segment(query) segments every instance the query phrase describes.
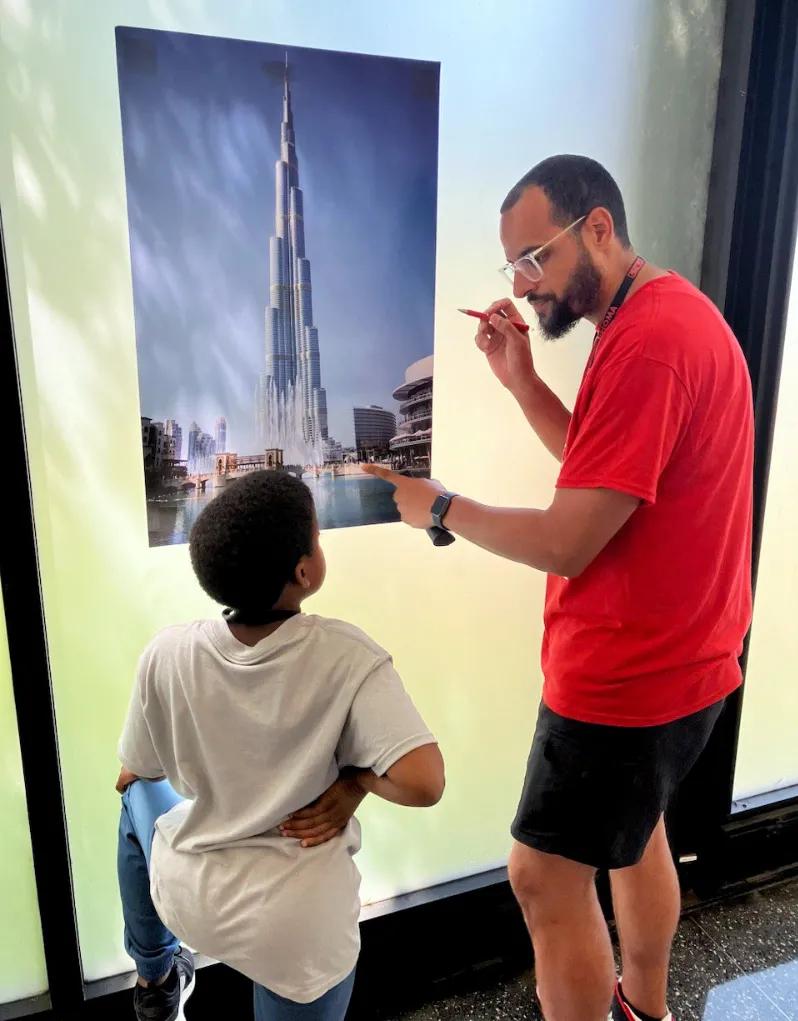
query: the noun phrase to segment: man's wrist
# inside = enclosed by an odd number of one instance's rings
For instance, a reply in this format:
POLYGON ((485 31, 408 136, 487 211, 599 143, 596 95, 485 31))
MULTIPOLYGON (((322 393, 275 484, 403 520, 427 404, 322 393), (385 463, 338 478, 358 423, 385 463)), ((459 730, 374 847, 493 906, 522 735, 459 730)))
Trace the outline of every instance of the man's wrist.
POLYGON ((536 403, 547 389, 546 385, 537 374, 533 373, 531 376, 517 382, 510 389, 510 391, 520 405, 536 403))

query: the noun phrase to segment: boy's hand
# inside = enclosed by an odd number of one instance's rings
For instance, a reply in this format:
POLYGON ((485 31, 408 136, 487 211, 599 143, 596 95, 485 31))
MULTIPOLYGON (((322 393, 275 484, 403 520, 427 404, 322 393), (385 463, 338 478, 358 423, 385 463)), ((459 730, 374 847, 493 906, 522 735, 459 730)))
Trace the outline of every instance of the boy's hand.
POLYGON ((317 799, 305 808, 292 814, 279 828, 283 836, 300 840, 302 847, 312 847, 325 843, 335 836, 347 825, 367 792, 358 780, 358 774, 367 771, 347 769, 342 771, 338 779, 317 799))
POLYGON ((122 794, 130 784, 139 779, 139 777, 123 766, 116 782, 115 788, 118 793, 122 794))

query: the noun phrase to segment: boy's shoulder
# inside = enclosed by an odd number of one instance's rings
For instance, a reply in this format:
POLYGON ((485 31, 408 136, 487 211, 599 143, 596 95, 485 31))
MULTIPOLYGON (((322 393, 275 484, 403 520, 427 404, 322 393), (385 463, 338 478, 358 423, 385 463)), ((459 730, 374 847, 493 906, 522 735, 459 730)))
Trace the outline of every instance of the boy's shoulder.
POLYGON ((322 638, 342 646, 347 646, 352 653, 375 659, 384 660, 391 658, 389 653, 360 628, 348 622, 342 620, 314 615, 304 615, 305 626, 316 630, 322 638))
POLYGON ((156 659, 165 655, 172 655, 182 648, 193 645, 199 641, 203 641, 206 622, 200 619, 188 622, 172 625, 163 628, 156 633, 148 643, 141 654, 140 663, 145 665, 156 659))

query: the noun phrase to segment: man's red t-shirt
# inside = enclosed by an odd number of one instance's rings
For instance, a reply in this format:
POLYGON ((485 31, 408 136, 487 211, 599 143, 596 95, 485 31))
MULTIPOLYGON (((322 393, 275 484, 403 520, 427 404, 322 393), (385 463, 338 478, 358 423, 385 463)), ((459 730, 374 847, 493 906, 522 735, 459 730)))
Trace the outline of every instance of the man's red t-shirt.
POLYGON ((705 708, 733 691, 742 681, 737 659, 751 618, 751 566, 753 415, 750 379, 740 346, 715 306, 690 283, 673 273, 646 283, 625 302, 599 340, 582 381, 568 431, 558 488, 609 488, 639 497, 641 503, 628 521, 581 575, 571 579, 548 577, 542 657, 545 705, 560 715, 585 722, 623 726, 647 726, 669 722, 705 708))

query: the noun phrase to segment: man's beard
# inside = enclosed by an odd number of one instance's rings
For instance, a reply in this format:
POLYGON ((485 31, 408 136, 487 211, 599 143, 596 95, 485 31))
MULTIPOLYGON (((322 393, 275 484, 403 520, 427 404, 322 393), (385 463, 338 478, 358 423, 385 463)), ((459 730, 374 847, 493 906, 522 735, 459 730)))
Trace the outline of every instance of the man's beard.
POLYGON ((549 301, 552 307, 550 312, 545 316, 538 313, 539 325, 545 339, 552 340, 560 338, 569 332, 579 320, 595 309, 598 303, 601 284, 601 278, 587 250, 583 248, 578 262, 561 299, 557 299, 552 295, 530 295, 527 299, 531 304, 532 299, 549 301))

